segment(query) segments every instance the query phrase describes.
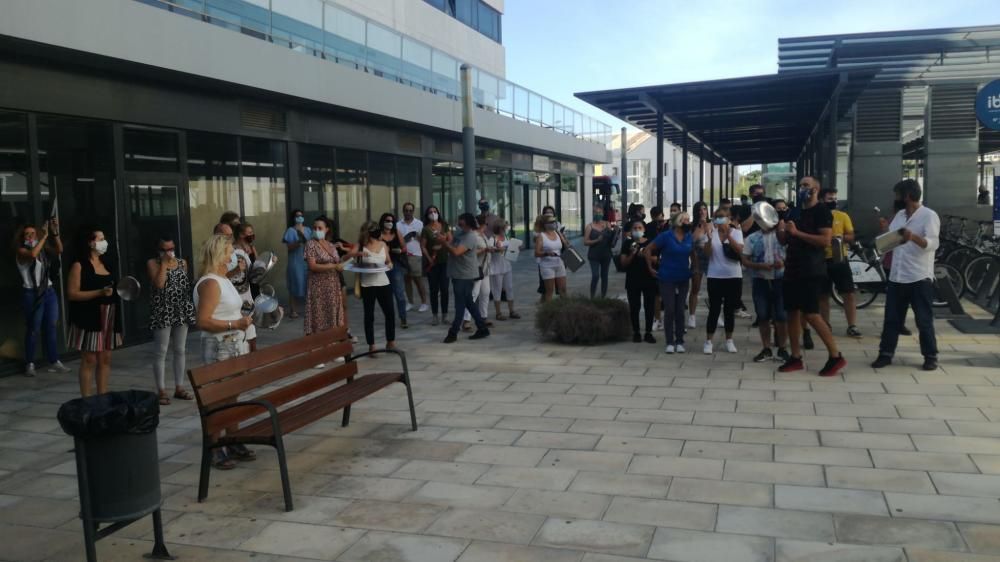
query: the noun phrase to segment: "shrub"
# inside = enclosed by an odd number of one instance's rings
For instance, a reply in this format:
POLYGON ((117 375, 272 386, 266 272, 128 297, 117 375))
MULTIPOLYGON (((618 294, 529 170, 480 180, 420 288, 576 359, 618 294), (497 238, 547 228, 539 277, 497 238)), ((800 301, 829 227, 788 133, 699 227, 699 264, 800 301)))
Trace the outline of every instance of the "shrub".
POLYGON ((535 320, 536 328, 544 339, 570 344, 592 345, 604 342, 624 340, 631 335, 631 327, 628 304, 618 299, 603 298, 591 299, 582 296, 572 296, 564 298, 555 298, 551 301, 540 305, 535 320))

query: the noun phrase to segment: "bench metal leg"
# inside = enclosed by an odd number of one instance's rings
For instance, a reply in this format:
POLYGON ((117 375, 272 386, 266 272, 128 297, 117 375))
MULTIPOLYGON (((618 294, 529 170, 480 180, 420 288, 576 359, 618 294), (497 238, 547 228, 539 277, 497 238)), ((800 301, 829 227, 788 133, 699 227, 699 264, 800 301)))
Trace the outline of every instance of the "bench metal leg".
POLYGON ((348 405, 343 408, 342 427, 348 427, 350 419, 351 405, 348 405))
POLYGON ((275 442, 275 447, 278 458, 280 474, 285 505, 285 511, 289 512, 293 510, 293 502, 288 471, 285 450, 283 444, 283 437, 278 433, 274 438, 275 442))
POLYGON ((212 454, 213 449, 206 444, 203 447, 202 457, 200 469, 200 474, 198 496, 198 502, 201 503, 207 498, 209 484, 212 454))
POLYGON ((405 384, 410 413, 411 421, 411 426, 413 431, 417 431, 418 427, 417 426, 413 396, 411 385, 407 382, 405 384))

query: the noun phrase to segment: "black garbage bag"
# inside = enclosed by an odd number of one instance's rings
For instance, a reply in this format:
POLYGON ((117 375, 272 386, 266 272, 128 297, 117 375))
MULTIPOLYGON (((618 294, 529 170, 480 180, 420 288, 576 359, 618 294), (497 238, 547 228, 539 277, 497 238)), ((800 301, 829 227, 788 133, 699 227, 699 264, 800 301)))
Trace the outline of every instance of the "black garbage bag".
POLYGON ((85 438, 125 434, 142 434, 154 431, 158 424, 159 405, 157 394, 148 391, 130 390, 109 393, 71 400, 63 404, 58 411, 57 418, 64 432, 72 436, 85 438))

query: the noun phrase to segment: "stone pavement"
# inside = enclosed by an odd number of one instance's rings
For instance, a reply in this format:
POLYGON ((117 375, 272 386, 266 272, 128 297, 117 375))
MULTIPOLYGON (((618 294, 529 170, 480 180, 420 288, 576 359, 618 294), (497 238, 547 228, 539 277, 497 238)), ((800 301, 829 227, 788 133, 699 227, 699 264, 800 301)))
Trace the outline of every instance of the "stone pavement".
MULTIPOLYGON (((394 561, 624 562, 649 559, 683 562, 722 561, 982 562, 1000 559, 1000 382, 1000 337, 962 335, 938 321, 942 369, 922 373, 916 338, 902 338, 898 365, 876 372, 866 366, 875 356, 882 309, 861 311, 862 341, 838 338, 850 363, 844 375, 825 380, 814 375, 824 358, 818 350, 806 356, 813 373, 777 374, 777 363, 753 364, 758 339, 748 320, 737 321, 738 354, 701 355, 702 328, 687 338, 692 354, 665 356, 661 333, 658 345, 625 343, 577 348, 538 341, 533 329, 535 275, 530 263, 521 263, 517 276, 521 320, 498 322, 489 340, 443 345, 444 329, 429 326, 429 314, 410 313, 411 329, 397 331, 411 367, 421 430, 409 433, 403 389, 388 389, 355 405, 351 427, 341 429, 337 415, 286 437, 296 510, 283 512, 276 459, 269 447, 257 448, 259 459, 227 472, 214 471, 208 501, 196 502, 200 432, 194 404, 176 402, 162 409, 159 434, 166 537, 171 553, 190 561, 297 560, 394 561)), ((41 374, 35 380, 16 376, 0 380, 0 559, 74 561, 84 559, 71 444, 54 419, 59 404, 77 395, 76 376, 41 374)), ((101 561, 137 560, 152 547, 148 518, 98 543, 101 561)), ((114 354, 112 388, 149 388, 152 382, 145 346, 114 354)), ((300 335, 300 319, 261 336, 264 345, 300 335)), ((570 277, 573 290, 586 290, 588 268, 570 277)), ((392 367, 392 357, 366 361, 363 370, 392 367)), ((361 334, 359 303, 351 299, 355 333, 361 334)), ((622 293, 623 275, 612 274, 613 294, 622 293)), ((843 316, 835 310, 835 329, 843 334, 843 316)), ((196 361, 196 334, 189 347, 192 364, 196 361)))

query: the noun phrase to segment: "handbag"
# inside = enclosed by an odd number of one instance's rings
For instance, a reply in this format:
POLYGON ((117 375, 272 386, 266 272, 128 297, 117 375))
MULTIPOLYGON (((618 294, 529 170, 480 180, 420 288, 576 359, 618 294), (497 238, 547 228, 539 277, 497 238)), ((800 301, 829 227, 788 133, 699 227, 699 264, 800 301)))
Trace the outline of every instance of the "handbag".
POLYGON ((728 259, 736 261, 740 261, 740 256, 738 252, 732 248, 731 244, 727 241, 722 244, 724 256, 728 259))
POLYGON ((584 264, 584 260, 577 250, 571 246, 567 246, 560 254, 566 268, 575 273, 584 264))

